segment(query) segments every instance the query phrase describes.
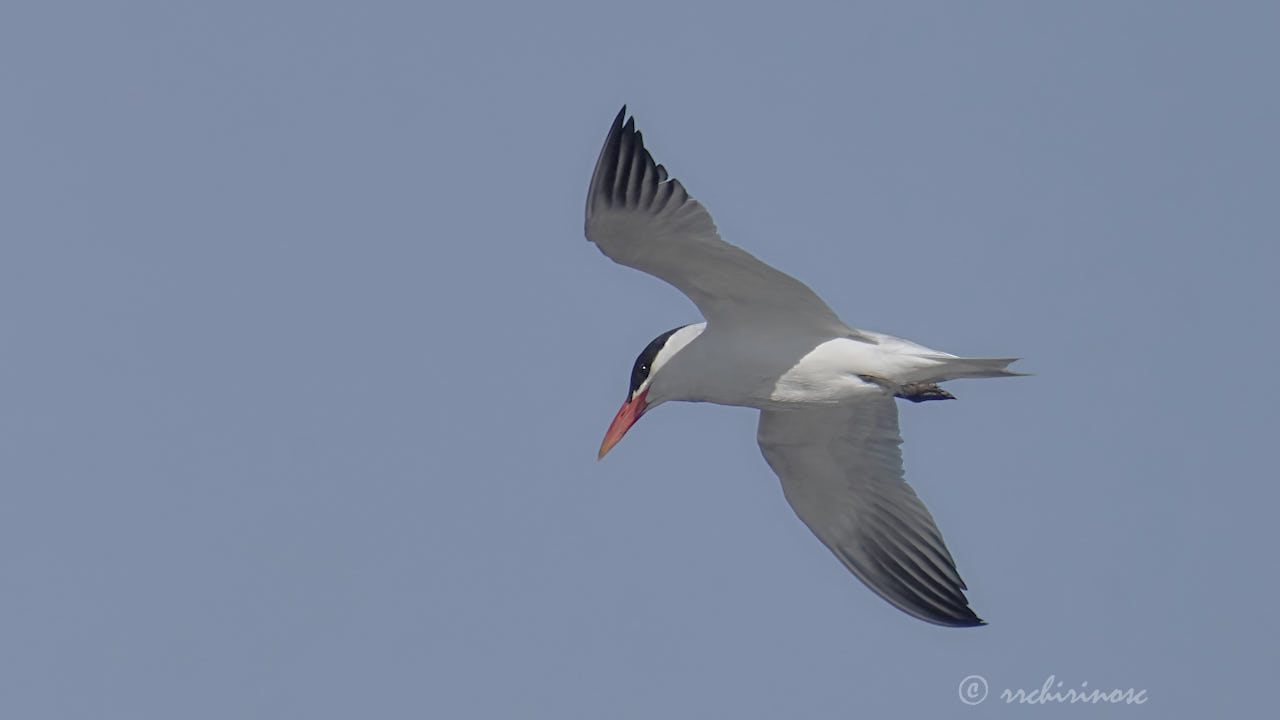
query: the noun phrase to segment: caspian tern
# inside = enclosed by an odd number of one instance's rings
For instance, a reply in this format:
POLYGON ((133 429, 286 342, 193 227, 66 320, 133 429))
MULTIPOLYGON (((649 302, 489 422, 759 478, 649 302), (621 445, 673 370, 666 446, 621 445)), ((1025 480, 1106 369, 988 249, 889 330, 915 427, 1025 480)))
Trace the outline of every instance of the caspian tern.
POLYGON ((667 401, 707 402, 760 409, 757 441, 767 462, 781 480, 784 495, 801 520, 864 583, 891 604, 918 619, 944 626, 973 626, 985 624, 969 607, 964 583, 930 513, 904 479, 895 396, 916 402, 954 398, 937 383, 953 379, 1020 375, 1005 368, 1015 359, 965 358, 934 350, 900 338, 849 327, 808 286, 721 239, 707 210, 653 159, 624 106, 613 122, 593 172, 586 204, 585 235, 610 259, 670 283, 693 300, 706 322, 682 326, 658 336, 644 348, 633 365, 627 398, 608 429, 598 453, 601 459, 644 413, 667 401))

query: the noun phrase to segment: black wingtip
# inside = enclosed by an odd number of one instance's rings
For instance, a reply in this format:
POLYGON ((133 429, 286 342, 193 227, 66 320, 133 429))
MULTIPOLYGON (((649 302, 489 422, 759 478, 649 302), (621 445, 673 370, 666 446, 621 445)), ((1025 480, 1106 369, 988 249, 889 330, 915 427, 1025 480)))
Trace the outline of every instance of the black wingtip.
POLYGON ((920 614, 908 611, 917 617, 935 625, 961 628, 986 626, 987 622, 978 616, 966 605, 956 607, 945 613, 927 612, 920 614))
MULTIPOLYGON (((606 147, 612 143, 620 142, 626 125, 627 106, 623 105, 611 125, 609 133, 606 139, 606 147)), ((634 123, 634 117, 630 121, 634 123)))
POLYGON ((939 615, 933 614, 927 615, 915 615, 916 617, 934 625, 944 627, 965 628, 986 626, 988 623, 970 611, 968 616, 944 615, 939 615))
POLYGON ((981 618, 970 608, 966 604, 963 608, 963 615, 959 617, 953 617, 948 620, 947 625, 955 627, 978 627, 987 625, 987 622, 981 618))
POLYGON ((971 609, 966 606, 945 612, 939 612, 930 610, 920 611, 899 606, 909 614, 916 618, 936 626, 958 628, 980 627, 989 624, 984 620, 977 616, 971 609))

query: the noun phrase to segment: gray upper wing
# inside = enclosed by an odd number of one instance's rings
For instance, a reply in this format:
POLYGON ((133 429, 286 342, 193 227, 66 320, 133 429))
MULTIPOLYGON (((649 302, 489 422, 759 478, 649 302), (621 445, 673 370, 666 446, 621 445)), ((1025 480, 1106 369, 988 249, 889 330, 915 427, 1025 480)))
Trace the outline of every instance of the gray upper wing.
POLYGON ((712 327, 741 322, 758 327, 772 323, 838 335, 852 332, 816 294, 800 281, 764 263, 743 250, 722 240, 708 212, 660 165, 656 165, 631 117, 624 125, 625 105, 614 121, 594 169, 586 203, 585 234, 607 257, 670 283, 690 297, 712 327))

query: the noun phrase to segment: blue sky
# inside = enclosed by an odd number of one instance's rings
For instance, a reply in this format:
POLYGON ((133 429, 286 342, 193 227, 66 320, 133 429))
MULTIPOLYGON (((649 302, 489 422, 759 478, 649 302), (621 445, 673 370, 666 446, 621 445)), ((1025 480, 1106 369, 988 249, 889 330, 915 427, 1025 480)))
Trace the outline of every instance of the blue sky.
POLYGON ((1277 9, 1264 3, 817 3, 479 4, 447 10, 430 3, 15 3, 0 12, 0 637, 0 714, 10 718, 683 717, 1083 716, 1086 707, 1005 707, 995 694, 1045 683, 1146 689, 1146 705, 1095 709, 1119 717, 1194 717, 1267 713, 1277 654, 1272 516, 1280 497, 1273 456, 1280 175, 1277 9), (907 474, 944 532, 986 628, 948 631, 908 618, 861 587, 794 517, 754 443, 754 411, 672 403, 645 417, 601 464, 594 455, 639 351, 658 332, 699 319, 691 302, 658 281, 609 262, 581 237, 585 186, 610 120, 624 102, 637 116, 651 150, 710 210, 724 237, 811 284, 848 322, 964 355, 1020 356, 1031 378, 953 383, 959 401, 902 407, 907 474), (975 709, 959 702, 958 683, 982 674, 993 694, 975 709))

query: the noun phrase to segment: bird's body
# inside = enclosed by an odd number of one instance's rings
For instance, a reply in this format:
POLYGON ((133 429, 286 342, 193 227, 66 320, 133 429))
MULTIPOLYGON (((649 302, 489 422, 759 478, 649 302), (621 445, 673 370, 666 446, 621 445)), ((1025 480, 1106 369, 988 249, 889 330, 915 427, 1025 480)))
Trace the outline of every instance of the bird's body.
POLYGON ((952 398, 937 384, 952 379, 1016 375, 1005 369, 1012 359, 962 358, 892 336, 848 327, 809 287, 720 239, 708 212, 651 158, 624 107, 614 122, 594 171, 587 201, 586 234, 609 258, 667 281, 688 295, 701 310, 707 322, 683 326, 655 338, 635 361, 627 399, 607 433, 600 452, 601 458, 644 412, 666 401, 708 402, 761 409, 758 442, 767 461, 781 479, 788 502, 819 539, 870 588, 907 613, 936 624, 962 626, 982 624, 963 597, 964 586, 931 516, 903 479, 895 397, 916 401, 952 398))
POLYGON ((766 328, 759 332, 736 330, 720 332, 703 322, 682 329, 694 337, 668 361, 663 374, 655 379, 649 393, 649 403, 674 400, 781 410, 833 405, 884 392, 887 386, 902 387, 917 383, 935 383, 956 377, 953 362, 965 360, 884 334, 861 330, 857 338, 788 331, 784 328, 766 328))

